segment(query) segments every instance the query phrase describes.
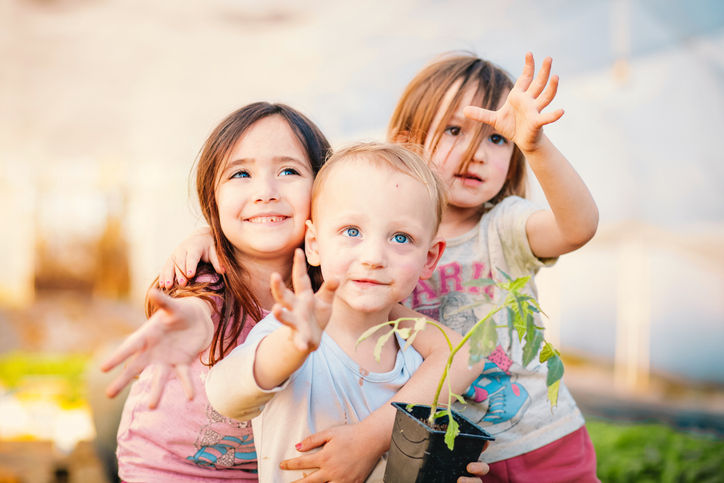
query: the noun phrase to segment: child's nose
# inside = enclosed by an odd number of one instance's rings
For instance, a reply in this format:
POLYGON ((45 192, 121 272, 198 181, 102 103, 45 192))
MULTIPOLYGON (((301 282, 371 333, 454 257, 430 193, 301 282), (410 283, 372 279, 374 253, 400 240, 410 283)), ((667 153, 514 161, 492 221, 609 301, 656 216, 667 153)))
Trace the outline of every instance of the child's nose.
POLYGON ((259 202, 264 203, 272 201, 279 201, 279 191, 276 183, 272 180, 266 180, 260 179, 256 186, 255 197, 255 202, 259 202))
POLYGON ((385 266, 386 262, 384 243, 376 240, 368 240, 370 239, 364 241, 361 248, 361 255, 360 260, 362 264, 370 268, 380 268, 385 266))

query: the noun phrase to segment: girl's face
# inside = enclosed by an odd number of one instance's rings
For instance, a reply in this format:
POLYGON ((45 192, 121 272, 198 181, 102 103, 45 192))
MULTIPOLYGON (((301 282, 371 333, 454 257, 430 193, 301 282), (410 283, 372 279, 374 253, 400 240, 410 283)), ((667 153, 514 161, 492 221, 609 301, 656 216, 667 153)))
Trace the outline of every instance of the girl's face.
MULTIPOLYGON (((435 151, 431 153, 431 144, 449 104, 459 88, 457 83, 447 92, 433 121, 424 145, 426 155, 441 178, 448 188, 448 205, 458 208, 476 210, 499 193, 505 183, 514 147, 513 143, 494 131, 482 139, 473 153, 472 158, 464 172, 459 172, 459 168, 479 126, 479 122, 466 118, 463 113, 464 107, 472 104, 475 91, 472 87, 465 92, 443 131, 435 151)), ((507 96, 507 92, 501 96, 499 108, 507 96)))
POLYGON ((222 232, 235 248, 237 257, 247 258, 252 257, 259 260, 291 256, 294 249, 302 244, 305 231, 305 221, 309 218, 311 189, 314 176, 306 151, 282 116, 272 115, 257 121, 239 138, 217 177, 216 199, 222 232))

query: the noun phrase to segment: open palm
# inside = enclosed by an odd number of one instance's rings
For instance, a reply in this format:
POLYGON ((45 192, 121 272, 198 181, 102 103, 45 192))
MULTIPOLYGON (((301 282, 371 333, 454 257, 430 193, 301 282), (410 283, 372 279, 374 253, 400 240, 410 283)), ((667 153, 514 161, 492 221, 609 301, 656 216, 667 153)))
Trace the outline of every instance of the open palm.
POLYGON ((555 97, 558 86, 558 76, 550 76, 552 60, 548 56, 543 62, 538 74, 534 76, 535 70, 533 55, 529 51, 525 58, 525 63, 522 74, 517 80, 509 93, 503 106, 497 112, 474 106, 467 106, 464 111, 465 115, 470 118, 490 125, 500 134, 516 144, 524 153, 534 151, 538 146, 542 133, 542 127, 557 120, 563 115, 564 111, 559 109, 544 113, 543 109, 549 105, 555 97))

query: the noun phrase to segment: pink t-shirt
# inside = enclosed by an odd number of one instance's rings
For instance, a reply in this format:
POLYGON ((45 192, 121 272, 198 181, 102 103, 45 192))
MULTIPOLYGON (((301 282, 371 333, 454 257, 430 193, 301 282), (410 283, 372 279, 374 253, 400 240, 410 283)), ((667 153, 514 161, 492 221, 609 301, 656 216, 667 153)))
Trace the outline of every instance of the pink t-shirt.
MULTIPOLYGON (((205 381, 209 368, 197 360, 190 368, 195 394, 194 400, 188 401, 179 380, 174 376, 169 378, 158 406, 154 411, 148 408, 148 396, 152 382, 153 371, 145 370, 133 385, 125 404, 117 436, 117 453, 120 479, 127 482, 149 482, 154 481, 195 482, 257 481, 257 460, 250 421, 237 421, 222 416, 211 407, 206 396, 205 381)), ((237 345, 245 340, 255 321, 248 319, 237 345)))

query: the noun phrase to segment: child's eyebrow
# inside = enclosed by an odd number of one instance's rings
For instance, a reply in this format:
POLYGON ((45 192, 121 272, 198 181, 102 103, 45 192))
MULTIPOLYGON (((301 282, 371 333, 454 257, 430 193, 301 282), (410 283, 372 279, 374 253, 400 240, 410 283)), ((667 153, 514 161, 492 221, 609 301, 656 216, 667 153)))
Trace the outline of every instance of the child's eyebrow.
MULTIPOLYGON (((307 166, 307 162, 298 158, 291 156, 275 156, 271 158, 271 161, 277 164, 294 163, 303 166, 307 166)), ((229 160, 226 165, 225 170, 237 167, 238 166, 252 165, 256 163, 256 158, 236 158, 238 159, 229 160)))

